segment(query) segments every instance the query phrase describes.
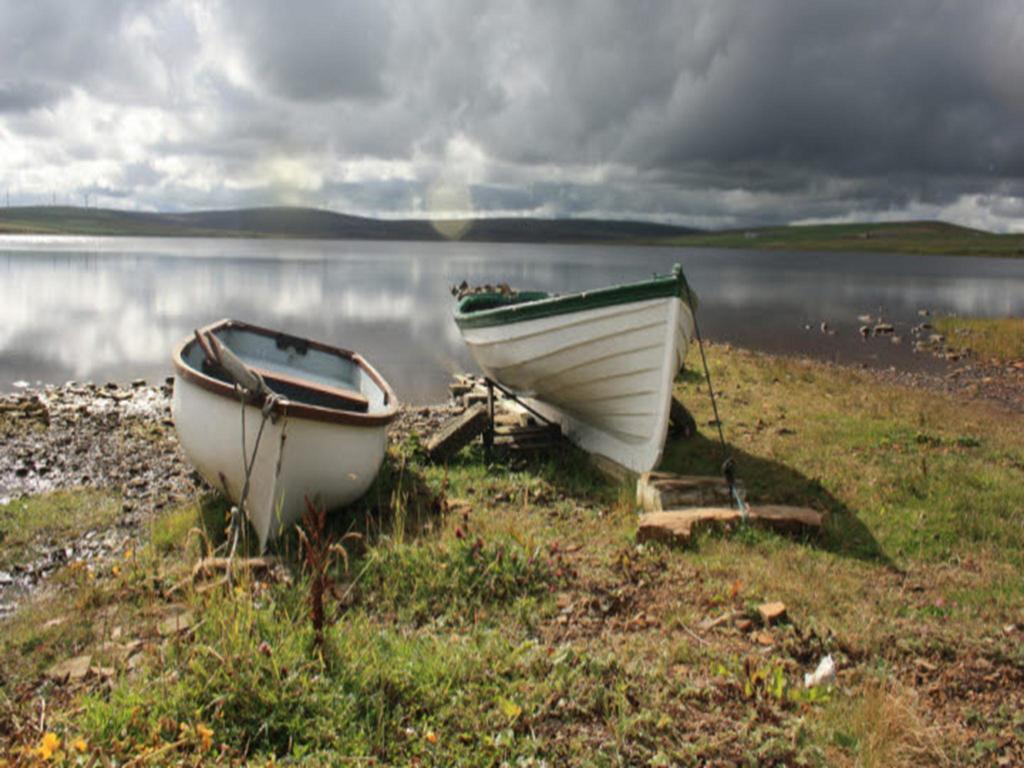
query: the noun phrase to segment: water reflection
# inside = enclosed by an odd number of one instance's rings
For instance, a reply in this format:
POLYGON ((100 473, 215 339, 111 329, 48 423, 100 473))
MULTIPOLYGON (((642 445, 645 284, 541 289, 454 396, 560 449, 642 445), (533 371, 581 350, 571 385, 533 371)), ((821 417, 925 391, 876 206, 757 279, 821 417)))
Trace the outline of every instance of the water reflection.
POLYGON ((701 322, 708 336, 766 350, 805 353, 842 361, 886 365, 901 361, 920 366, 938 365, 932 358, 913 358, 908 344, 898 346, 882 341, 863 342, 856 331, 858 314, 883 312, 890 321, 914 322, 918 308, 986 315, 1024 313, 1024 261, 864 254, 814 254, 615 247, 507 245, 458 243, 380 243, 317 241, 0 237, 0 389, 19 379, 36 380, 160 378, 169 372, 169 349, 197 326, 227 315, 360 350, 374 363, 408 402, 428 402, 443 398, 449 373, 472 366, 451 318, 450 285, 465 279, 471 283, 506 281, 516 286, 561 291, 586 289, 645 277, 681 261, 701 299, 701 322), (838 332, 831 338, 817 329, 824 319, 838 332))

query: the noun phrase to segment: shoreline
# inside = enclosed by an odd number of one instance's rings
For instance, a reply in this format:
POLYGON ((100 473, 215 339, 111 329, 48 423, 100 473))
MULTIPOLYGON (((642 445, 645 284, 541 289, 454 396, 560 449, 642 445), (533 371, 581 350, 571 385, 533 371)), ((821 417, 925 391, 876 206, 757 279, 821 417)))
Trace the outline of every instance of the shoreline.
MULTIPOLYGON (((47 574, 76 561, 97 562, 138 544, 147 524, 165 509, 189 500, 206 487, 179 449, 170 415, 171 378, 157 386, 138 380, 126 385, 73 382, 39 388, 27 387, 0 397, 0 508, 20 499, 42 494, 89 489, 114 491, 121 508, 111 526, 88 531, 69 541, 53 541, 38 547, 35 556, 10 571, 0 567, 0 618, 13 611, 19 601, 46 580, 47 574)), ((809 357, 741 350, 745 353, 765 360, 781 359, 823 366, 827 370, 856 371, 881 385, 923 389, 951 397, 986 403, 1015 415, 1024 413, 1024 370, 983 364, 962 365, 946 375, 836 363, 809 357)), ((396 447, 414 435, 424 439, 465 408, 451 400, 447 403, 404 405, 388 431, 389 446, 396 447)), ((711 343, 711 347, 730 353, 733 345, 711 343)), ((730 417, 727 403, 722 411, 725 424, 730 417)))
MULTIPOLYGON (((17 531, 0 519, 0 559, 46 566, 17 573, 29 583, 0 625, 9 719, 35 724, 42 698, 53 737, 124 761, 157 748, 177 757, 211 757, 212 742, 182 737, 184 727, 214 733, 221 758, 241 761, 294 754, 371 755, 400 764, 428 749, 443 763, 489 763, 503 755, 537 754, 558 764, 615 756, 642 765, 663 752, 675 761, 738 762, 769 741, 786 764, 851 763, 868 740, 911 753, 924 742, 949 764, 990 764, 995 757, 1024 758, 1024 733, 1005 709, 1020 704, 1021 670, 1012 655, 1024 629, 1020 598, 1021 414, 953 379, 909 377, 713 344, 707 350, 728 445, 751 504, 798 504, 828 516, 818 536, 786 536, 749 529, 703 534, 686 548, 640 543, 635 490, 600 474, 581 451, 561 448, 489 458, 474 444, 440 465, 427 460, 421 441, 460 406, 407 406, 393 427, 378 489, 333 521, 347 554, 334 568, 323 656, 311 649, 309 565, 286 545, 232 582, 203 567, 224 538, 226 503, 202 491, 177 448, 168 412, 169 386, 76 384, 0 397, 1 477, 30 489, 71 484, 70 492, 31 493, 3 510, 47 511, 48 499, 64 499, 57 512, 80 523, 18 544, 17 531), (372 703, 384 686, 395 698, 365 720, 346 715, 347 690, 372 703), (262 723, 285 717, 296 705, 321 714, 287 730, 250 739, 262 723), (815 694, 801 683, 828 653, 839 670, 834 685, 815 694), (906 732, 893 736, 878 709, 913 713, 906 732), (605 704, 608 690, 632 691, 610 710, 605 704), (285 686, 288 700, 251 695, 285 686), (630 719, 630 737, 618 742, 623 713, 630 719), (766 620, 761 609, 781 607, 785 617, 766 620), (438 690, 465 690, 465 698, 438 697, 438 690), (241 697, 257 707, 218 706, 241 697), (659 725, 667 707, 676 726, 659 725)), ((716 475, 723 459, 703 378, 691 365, 676 381, 675 396, 691 410, 697 432, 667 442, 662 468, 680 475, 716 475)), ((46 728, 28 724, 0 736, 0 750, 33 750, 46 728)))

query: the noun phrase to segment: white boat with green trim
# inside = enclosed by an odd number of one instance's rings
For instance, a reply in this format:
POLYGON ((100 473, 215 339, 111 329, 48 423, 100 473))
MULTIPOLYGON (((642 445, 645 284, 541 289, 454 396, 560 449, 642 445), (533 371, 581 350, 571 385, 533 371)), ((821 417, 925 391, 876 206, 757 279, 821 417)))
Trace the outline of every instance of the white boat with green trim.
POLYGON ((694 331, 693 296, 678 265, 671 274, 640 282, 573 294, 554 296, 539 292, 473 294, 460 299, 454 318, 470 351, 485 375, 519 396, 530 407, 562 427, 563 433, 578 446, 637 472, 650 471, 660 462, 669 423, 674 379, 681 368, 694 331))

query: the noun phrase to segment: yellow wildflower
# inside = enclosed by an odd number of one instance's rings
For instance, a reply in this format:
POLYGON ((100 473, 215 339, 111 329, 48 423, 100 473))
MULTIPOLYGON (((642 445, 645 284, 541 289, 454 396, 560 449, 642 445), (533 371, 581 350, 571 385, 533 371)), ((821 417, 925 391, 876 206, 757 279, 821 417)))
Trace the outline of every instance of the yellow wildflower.
POLYGON ((129 561, 133 558, 134 554, 133 548, 127 548, 124 553, 124 560, 129 561))
POLYGON ((73 742, 73 746, 76 751, 83 753, 88 750, 88 743, 83 738, 79 738, 73 742))
POLYGON ((120 575, 121 571, 120 567, 117 565, 113 565, 111 569, 111 571, 112 575, 116 577, 120 575))
POLYGON ((40 745, 37 750, 37 755, 44 760, 49 760, 60 747, 61 741, 53 732, 46 732, 43 737, 40 745))
POLYGON ((438 737, 435 732, 431 730, 426 732, 425 737, 428 742, 433 745, 437 743, 438 737))
POLYGON ((202 750, 207 751, 212 747, 213 739, 213 730, 201 723, 196 726, 196 733, 201 737, 202 750))

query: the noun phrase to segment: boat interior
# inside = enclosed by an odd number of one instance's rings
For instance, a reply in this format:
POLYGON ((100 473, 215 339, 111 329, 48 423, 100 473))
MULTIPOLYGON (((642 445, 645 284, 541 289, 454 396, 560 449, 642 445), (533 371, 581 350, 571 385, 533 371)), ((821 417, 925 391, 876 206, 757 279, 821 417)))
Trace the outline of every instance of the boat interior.
MULTIPOLYGON (((383 410, 388 404, 388 393, 356 362, 340 352, 327 351, 310 345, 308 340, 280 333, 266 332, 230 325, 212 329, 219 342, 230 350, 252 371, 259 373, 272 391, 293 402, 324 408, 359 413, 373 413, 383 410)), ((185 346, 182 355, 184 363, 210 377, 227 384, 234 384, 222 367, 211 362, 198 342, 194 339, 185 346)))

